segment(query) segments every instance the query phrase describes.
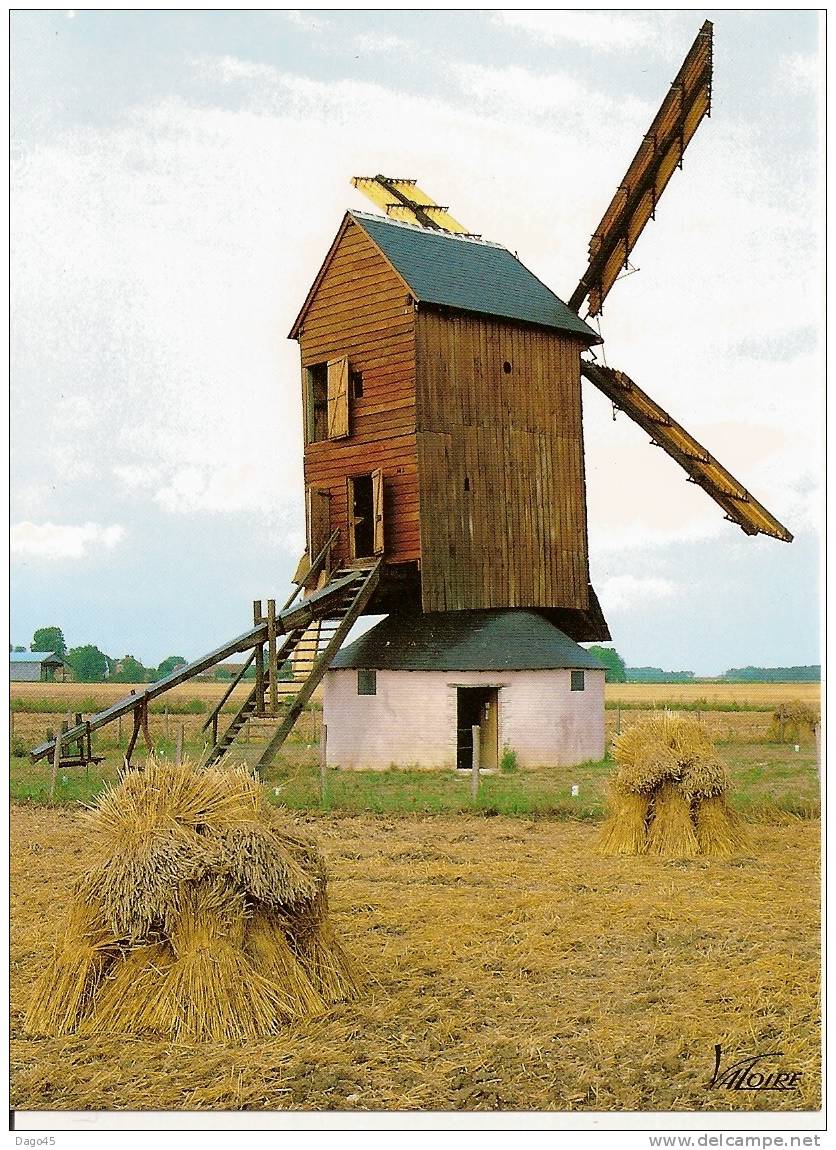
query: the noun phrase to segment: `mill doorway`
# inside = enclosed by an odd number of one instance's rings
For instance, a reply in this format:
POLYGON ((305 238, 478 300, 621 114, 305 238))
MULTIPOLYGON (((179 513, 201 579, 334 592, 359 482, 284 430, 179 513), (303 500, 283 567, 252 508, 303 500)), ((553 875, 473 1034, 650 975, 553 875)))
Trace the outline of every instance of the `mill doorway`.
POLYGON ((382 554, 384 549, 383 500, 383 479, 381 470, 370 474, 348 477, 349 541, 351 560, 367 558, 382 554))
POLYGON ((499 692, 497 687, 459 687, 457 693, 457 769, 470 770, 472 766, 473 746, 473 726, 480 726, 480 768, 485 769, 495 769, 498 764, 498 712, 499 692))

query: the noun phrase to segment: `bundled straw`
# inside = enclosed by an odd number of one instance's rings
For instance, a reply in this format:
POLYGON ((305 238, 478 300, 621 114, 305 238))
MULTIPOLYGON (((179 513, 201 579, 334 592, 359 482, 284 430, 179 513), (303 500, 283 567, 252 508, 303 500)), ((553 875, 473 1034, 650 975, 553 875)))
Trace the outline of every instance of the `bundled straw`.
POLYGON ((239 1041, 269 1035, 292 1018, 322 1013, 327 1004, 356 993, 357 975, 327 921, 326 872, 323 857, 314 842, 286 832, 265 800, 257 782, 245 769, 222 770, 150 761, 143 771, 128 771, 86 816, 91 867, 77 886, 64 937, 33 992, 25 1026, 36 1033, 158 1033, 179 1041, 239 1041))
POLYGON ((699 849, 691 818, 690 803, 672 783, 668 782, 662 785, 654 798, 654 810, 647 841, 647 853, 669 858, 686 858, 696 856, 699 849))
POLYGON ((602 830, 599 850, 606 855, 646 853, 667 858, 689 858, 698 854, 727 858, 746 849, 747 841, 728 810, 725 797, 732 783, 727 767, 716 755, 710 738, 700 723, 665 711, 639 721, 614 740, 614 756, 618 765, 611 788, 610 815, 602 830))
POLYGON ((642 854, 646 848, 647 834, 646 825, 651 805, 651 797, 645 793, 624 790, 616 786, 610 786, 609 816, 602 829, 599 852, 606 856, 642 854))
POLYGON ((47 966, 33 987, 29 1009, 25 1018, 25 1027, 30 1033, 62 1035, 74 1030, 78 1022, 89 1013, 96 993, 104 975, 119 953, 118 943, 107 928, 99 910, 80 897, 71 906, 64 932, 47 966))
POLYGON ((750 848, 748 838, 736 818, 728 808, 722 795, 718 794, 706 798, 697 805, 696 814, 696 835, 700 850, 704 854, 719 858, 729 858, 746 852, 750 848))

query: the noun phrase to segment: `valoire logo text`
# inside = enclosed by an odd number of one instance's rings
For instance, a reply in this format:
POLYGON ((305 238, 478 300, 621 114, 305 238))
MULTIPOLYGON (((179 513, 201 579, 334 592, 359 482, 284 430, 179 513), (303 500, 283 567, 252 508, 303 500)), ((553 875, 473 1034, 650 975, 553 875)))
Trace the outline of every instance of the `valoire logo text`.
POLYGON ((776 1069, 769 1062, 784 1057, 783 1052, 778 1051, 746 1056, 723 1067, 723 1052, 720 1044, 715 1044, 715 1059, 714 1074, 709 1084, 710 1088, 740 1091, 785 1091, 798 1089, 802 1072, 776 1069))

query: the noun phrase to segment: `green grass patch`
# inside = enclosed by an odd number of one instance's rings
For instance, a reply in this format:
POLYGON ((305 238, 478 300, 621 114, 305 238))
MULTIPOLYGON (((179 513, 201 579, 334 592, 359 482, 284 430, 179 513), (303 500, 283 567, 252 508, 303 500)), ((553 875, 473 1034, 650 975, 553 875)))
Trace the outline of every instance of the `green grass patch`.
MULTIPOLYGON (((404 768, 383 771, 327 770, 324 800, 321 796, 317 746, 303 738, 289 741, 263 782, 269 801, 286 810, 388 816, 427 816, 478 811, 486 817, 501 815, 594 821, 602 819, 606 809, 607 782, 615 766, 610 760, 570 767, 546 767, 483 774, 476 800, 471 799, 469 771, 404 768)), ((746 818, 770 821, 792 818, 815 818, 820 814, 820 789, 814 752, 761 743, 725 745, 720 751, 732 774, 731 804, 746 818)), ((99 765, 59 770, 55 804, 91 803, 106 785, 117 780, 125 748, 101 746, 106 759, 99 765)), ((10 795, 14 802, 45 804, 50 803, 51 764, 46 759, 34 764, 26 758, 10 758, 10 795)), ((227 761, 254 764, 265 743, 256 740, 238 745, 227 761)), ((184 749, 188 757, 200 758, 207 746, 203 738, 188 741, 184 749)), ((175 747, 173 739, 156 739, 157 753, 173 759, 175 747)), ((136 763, 143 759, 146 750, 140 745, 135 752, 136 763)))

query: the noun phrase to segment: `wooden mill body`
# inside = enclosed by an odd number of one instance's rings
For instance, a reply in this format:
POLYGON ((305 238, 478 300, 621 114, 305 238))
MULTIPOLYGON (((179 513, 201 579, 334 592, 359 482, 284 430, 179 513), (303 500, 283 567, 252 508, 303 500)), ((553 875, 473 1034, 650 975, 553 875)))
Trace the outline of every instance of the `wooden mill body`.
MULTIPOLYGON (((357 560, 354 486, 360 477, 372 477, 376 524, 370 551, 385 555, 385 576, 371 610, 393 609, 417 598, 425 612, 504 608, 545 608, 575 639, 607 639, 606 626, 589 583, 581 394, 580 355, 598 337, 578 321, 576 332, 423 301, 367 232, 362 213, 347 214, 291 333, 300 344, 305 430, 304 466, 309 556, 313 556, 337 527, 333 566, 357 560)), ((477 241, 446 236, 442 242, 454 246, 477 241)))

